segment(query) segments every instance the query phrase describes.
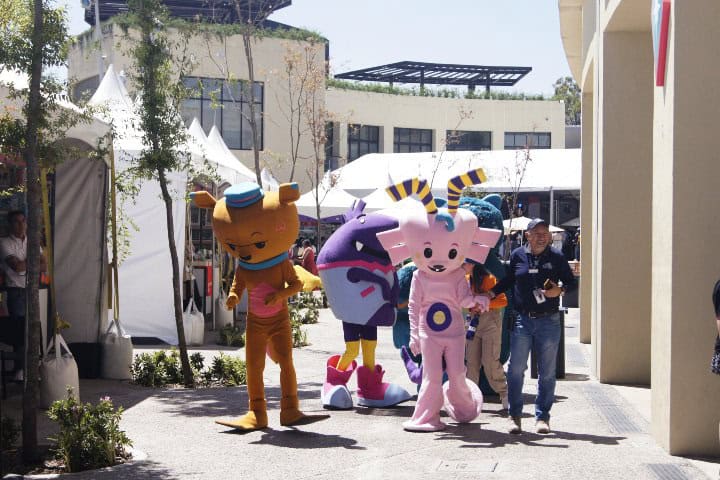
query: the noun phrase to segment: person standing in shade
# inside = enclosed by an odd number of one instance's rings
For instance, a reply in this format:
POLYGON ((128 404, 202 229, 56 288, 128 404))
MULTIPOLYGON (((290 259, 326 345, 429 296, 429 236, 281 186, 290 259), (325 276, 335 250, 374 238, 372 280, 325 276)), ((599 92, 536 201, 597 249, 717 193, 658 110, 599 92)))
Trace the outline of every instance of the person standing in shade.
POLYGON ((309 239, 305 239, 302 243, 303 250, 301 258, 301 266, 307 271, 317 276, 318 272, 315 260, 315 252, 309 239))
MULTIPOLYGON (((22 371, 24 362, 26 294, 27 226, 25 214, 21 211, 12 211, 7 214, 11 233, 6 237, 0 238, 0 268, 5 276, 7 296, 8 319, 0 323, 0 340, 4 341, 11 345, 19 358, 14 364, 14 369, 17 381, 22 379, 22 371)), ((41 270, 46 271, 46 258, 41 257, 41 270)))
POLYGON ((576 280, 567 261, 561 252, 551 246, 552 240, 548 222, 537 217, 528 224, 526 233, 527 244, 514 250, 511 254, 508 275, 487 292, 491 299, 513 286, 515 309, 518 313, 513 326, 510 344, 510 357, 507 377, 509 406, 508 417, 508 433, 521 433, 522 393, 525 372, 530 351, 533 347, 537 353, 538 371, 538 391, 535 402, 536 433, 546 434, 550 432, 550 411, 553 403, 556 380, 556 357, 560 342, 562 324, 559 312, 559 297, 566 292, 576 288, 576 280))

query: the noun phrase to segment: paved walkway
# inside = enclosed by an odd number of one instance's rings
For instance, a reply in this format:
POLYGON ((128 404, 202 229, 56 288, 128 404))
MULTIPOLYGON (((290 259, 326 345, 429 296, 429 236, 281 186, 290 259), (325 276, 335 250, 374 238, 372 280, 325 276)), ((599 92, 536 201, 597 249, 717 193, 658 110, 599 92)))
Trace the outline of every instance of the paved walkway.
MULTIPOLYGON (((717 478, 718 463, 699 463, 666 454, 649 435, 647 417, 633 407, 633 398, 611 386, 603 385, 589 377, 589 346, 577 343, 578 310, 571 310, 566 322, 567 379, 558 382, 550 435, 527 434, 506 435, 499 404, 487 402, 480 418, 470 425, 450 425, 444 432, 419 434, 402 431, 401 423, 412 414, 413 401, 394 409, 366 409, 332 412, 330 420, 295 429, 280 427, 278 417, 279 369, 268 363, 265 376, 270 412, 270 428, 241 435, 214 423, 215 418, 242 415, 248 406, 245 387, 190 390, 153 390, 122 383, 90 379, 81 382, 82 399, 93 402, 106 393, 126 408, 122 425, 137 448, 146 453, 148 460, 104 471, 75 474, 70 478, 87 479, 137 478, 142 479, 304 479, 479 479, 698 479, 717 478)), ((319 324, 306 326, 311 345, 294 352, 303 410, 320 413, 319 393, 323 380, 326 357, 343 349, 341 326, 326 309, 322 311, 319 324)), ((412 390, 396 351, 392 347, 391 329, 381 329, 377 357, 387 371, 386 378, 412 390)), ((526 380, 525 427, 532 431, 532 401, 536 389, 535 380, 526 380)), ((220 348, 203 350, 207 360, 221 350, 241 355, 244 351, 220 348)), ((52 426, 43 418, 40 425, 44 436, 51 431, 52 426)), ((18 396, 8 399, 6 406, 19 409, 18 396)))

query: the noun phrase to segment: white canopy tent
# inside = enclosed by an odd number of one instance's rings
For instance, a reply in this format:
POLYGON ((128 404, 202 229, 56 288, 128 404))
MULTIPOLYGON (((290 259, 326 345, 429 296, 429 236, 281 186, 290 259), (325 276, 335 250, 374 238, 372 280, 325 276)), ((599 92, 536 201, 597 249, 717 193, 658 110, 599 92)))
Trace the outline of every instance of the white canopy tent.
MULTIPOLYGON (((446 197, 448 180, 454 176, 476 168, 482 167, 489 181, 479 187, 482 191, 500 192, 512 191, 516 178, 516 165, 524 163, 525 150, 493 150, 479 152, 458 151, 392 154, 369 154, 354 160, 336 171, 338 180, 336 186, 358 197, 364 197, 379 188, 385 188, 391 183, 397 183, 416 175, 430 181, 433 194, 446 197)), ((581 161, 579 149, 532 149, 530 153, 530 158, 519 191, 572 191, 580 189, 581 179, 581 161)))
MULTIPOLYGON (((522 216, 504 220, 503 223, 505 234, 508 234, 512 231, 523 231, 527 230, 528 225, 532 219, 527 217, 522 216)), ((549 232, 554 233, 562 232, 565 230, 553 225, 549 225, 549 232)))
MULTIPOLYGON (((123 326, 130 335, 141 337, 155 337, 171 344, 177 344, 177 334, 175 322, 172 283, 172 266, 167 244, 166 213, 158 181, 144 181, 138 194, 133 200, 120 205, 123 215, 134 223, 138 230, 130 229, 130 253, 119 266, 120 313, 123 326)), ((99 87, 89 103, 107 109, 101 114, 112 120, 115 132, 119 133, 113 144, 118 174, 128 169, 144 148, 136 110, 140 104, 131 100, 113 69, 109 67, 99 87)), ((218 167, 217 172, 223 181, 230 183, 248 180, 247 169, 229 151, 225 152, 217 142, 206 139, 201 128, 194 124, 188 129, 189 138, 188 145, 178 149, 184 152, 190 152, 192 160, 200 167, 206 159, 210 164, 218 167)), ((186 172, 168 172, 168 179, 173 199, 173 223, 175 244, 180 256, 181 268, 185 250, 186 209, 186 187, 188 180, 186 172)))
MULTIPOLYGON (((96 119, 73 126, 65 133, 63 143, 73 146, 77 154, 67 158, 55 167, 53 236, 56 301, 56 309, 72 326, 62 333, 68 343, 96 343, 107 321, 107 310, 103 290, 105 285, 107 258, 106 236, 107 164, 86 154, 109 132, 109 125, 96 119)), ((10 97, 10 87, 16 90, 28 89, 28 80, 24 74, 5 70, 0 65, 0 97, 2 104, 0 111, 24 120, 22 105, 20 99, 10 97)), ((65 98, 59 101, 61 108, 81 112, 79 108, 65 98)), ((43 324, 43 337, 46 329, 43 324)))

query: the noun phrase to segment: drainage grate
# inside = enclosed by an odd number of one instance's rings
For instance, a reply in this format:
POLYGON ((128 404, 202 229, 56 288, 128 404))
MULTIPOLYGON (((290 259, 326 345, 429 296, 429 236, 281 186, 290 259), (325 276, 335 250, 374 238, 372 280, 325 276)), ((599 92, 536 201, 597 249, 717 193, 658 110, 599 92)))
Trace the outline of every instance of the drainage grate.
POLYGON ((588 368, 588 362, 584 352, 584 348, 577 344, 570 344, 565 346, 565 352, 566 358, 569 364, 577 367, 581 367, 588 368))
POLYGON ((448 473, 480 473, 484 472, 489 473, 494 471, 497 465, 497 462, 490 460, 484 461, 440 461, 436 468, 436 471, 448 473))
POLYGON ((585 393, 590 403, 603 415, 610 426, 616 433, 642 433, 645 431, 644 426, 645 421, 640 425, 628 417, 620 406, 618 401, 614 401, 608 394, 605 388, 597 384, 590 384, 585 386, 585 393))
POLYGON ((678 465, 672 464, 646 464, 647 467, 658 480, 690 480, 690 478, 678 465))

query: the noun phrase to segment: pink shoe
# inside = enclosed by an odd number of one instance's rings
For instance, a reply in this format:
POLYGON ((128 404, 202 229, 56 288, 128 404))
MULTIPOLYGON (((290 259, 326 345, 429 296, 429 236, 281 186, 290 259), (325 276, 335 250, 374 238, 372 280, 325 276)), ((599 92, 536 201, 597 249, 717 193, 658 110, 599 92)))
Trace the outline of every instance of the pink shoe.
POLYGON ((370 407, 388 407, 396 405, 410 399, 411 395, 403 388, 395 384, 381 382, 385 372, 379 364, 372 370, 362 365, 358 369, 358 405, 370 407))
POLYGON ((337 369, 336 367, 341 357, 340 355, 334 355, 329 358, 327 362, 327 368, 326 379, 321 392, 321 400, 324 408, 333 409, 351 409, 353 405, 352 397, 346 385, 350 377, 357 367, 357 362, 353 361, 349 367, 343 371, 337 369))

